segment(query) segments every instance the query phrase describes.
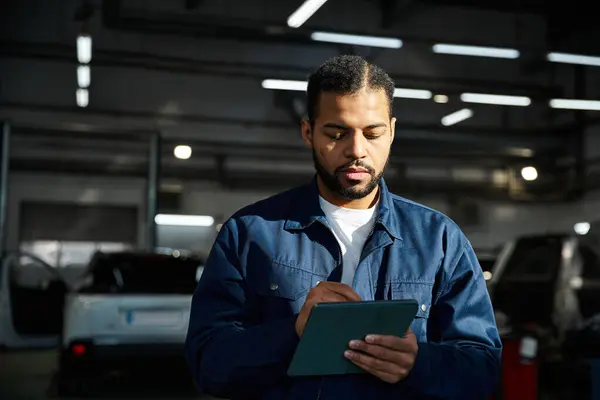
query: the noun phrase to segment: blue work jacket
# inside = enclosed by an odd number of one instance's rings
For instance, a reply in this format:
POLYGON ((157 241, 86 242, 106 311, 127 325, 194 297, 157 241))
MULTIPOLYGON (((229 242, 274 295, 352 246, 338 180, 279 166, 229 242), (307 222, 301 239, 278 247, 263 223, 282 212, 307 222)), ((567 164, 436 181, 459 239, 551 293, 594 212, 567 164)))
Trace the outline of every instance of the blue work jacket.
POLYGON ((400 299, 418 299, 418 313, 411 326, 418 340, 419 348, 415 364, 407 378, 396 384, 386 383, 369 374, 300 378, 288 378, 286 371, 299 340, 295 330, 295 320, 310 289, 320 281, 326 280, 332 271, 342 263, 340 248, 320 206, 316 178, 309 184, 289 190, 241 209, 223 224, 207 260, 203 273, 193 297, 186 346, 186 357, 199 391, 210 395, 241 400, 318 399, 322 400, 413 399, 484 400, 492 393, 498 380, 502 346, 482 271, 471 245, 458 226, 442 213, 390 193, 382 180, 380 187, 380 199, 375 226, 363 249, 352 286, 363 300, 400 299))

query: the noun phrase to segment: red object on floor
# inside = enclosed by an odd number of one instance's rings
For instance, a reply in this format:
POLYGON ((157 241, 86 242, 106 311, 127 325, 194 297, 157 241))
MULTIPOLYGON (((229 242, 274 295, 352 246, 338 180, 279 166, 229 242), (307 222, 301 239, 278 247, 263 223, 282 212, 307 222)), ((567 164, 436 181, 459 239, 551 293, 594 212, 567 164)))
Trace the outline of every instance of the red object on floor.
POLYGON ((530 360, 524 360, 520 355, 520 339, 504 339, 503 344, 501 389, 502 399, 497 399, 493 398, 489 400, 538 400, 538 367, 536 359, 530 360))

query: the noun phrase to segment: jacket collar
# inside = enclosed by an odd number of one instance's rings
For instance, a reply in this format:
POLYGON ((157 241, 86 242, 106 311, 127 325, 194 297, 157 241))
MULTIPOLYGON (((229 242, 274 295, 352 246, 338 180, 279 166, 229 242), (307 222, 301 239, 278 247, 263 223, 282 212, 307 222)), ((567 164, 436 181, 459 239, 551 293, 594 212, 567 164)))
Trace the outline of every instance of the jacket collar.
MULTIPOLYGON (((307 228, 315 222, 320 222, 329 226, 325 215, 320 205, 318 188, 316 174, 310 183, 299 188, 297 195, 292 204, 291 214, 286 221, 284 227, 287 230, 303 230, 307 228)), ((377 214, 376 224, 384 228, 392 237, 402 240, 398 218, 393 205, 392 195, 388 189, 384 179, 381 179, 379 187, 380 191, 379 208, 377 214)))

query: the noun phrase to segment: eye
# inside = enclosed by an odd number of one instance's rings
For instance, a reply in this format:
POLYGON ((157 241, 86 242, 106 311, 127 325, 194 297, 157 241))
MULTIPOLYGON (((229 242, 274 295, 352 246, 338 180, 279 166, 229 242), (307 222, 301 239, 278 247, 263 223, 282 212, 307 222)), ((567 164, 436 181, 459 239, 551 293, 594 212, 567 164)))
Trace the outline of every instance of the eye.
POLYGON ((374 140, 379 138, 385 134, 382 132, 365 132, 363 136, 369 140, 374 140))

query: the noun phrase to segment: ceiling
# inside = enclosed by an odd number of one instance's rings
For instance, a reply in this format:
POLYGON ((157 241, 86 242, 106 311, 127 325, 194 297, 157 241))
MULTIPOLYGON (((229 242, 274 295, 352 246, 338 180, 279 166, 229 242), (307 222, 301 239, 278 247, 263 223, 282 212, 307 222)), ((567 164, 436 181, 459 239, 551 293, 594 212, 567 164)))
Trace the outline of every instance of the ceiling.
POLYGON ((464 0, 460 1, 354 0, 351 7, 342 7, 340 0, 330 0, 303 25, 292 29, 285 22, 303 1, 284 0, 272 1, 214 0, 158 1, 110 0, 98 1, 64 0, 64 8, 52 7, 40 0, 22 4, 4 4, 0 50, 0 117, 11 121, 11 165, 14 171, 147 176, 151 137, 161 135, 162 176, 173 180, 210 179, 234 189, 279 189, 304 180, 312 173, 312 157, 299 138, 299 122, 305 111, 302 91, 266 90, 260 84, 266 79, 305 80, 308 74, 328 57, 344 53, 360 54, 387 69, 399 88, 427 91, 432 95, 423 99, 400 97, 395 100, 398 138, 393 147, 388 181, 402 193, 481 196, 501 199, 547 201, 575 199, 587 190, 583 158, 585 129, 598 119, 593 113, 550 108, 547 101, 554 98, 592 98, 600 96, 597 71, 545 61, 546 51, 584 50, 592 55, 599 40, 577 41, 582 32, 590 32, 587 17, 581 15, 576 25, 574 17, 585 5, 559 10, 539 0, 512 2, 464 0), (88 106, 78 107, 75 100, 77 61, 76 37, 83 32, 94 38, 88 106), (401 38, 403 47, 396 49, 312 41, 311 35, 318 31, 401 38), (433 54, 432 45, 440 43, 513 48, 520 51, 518 59, 433 54), (464 102, 463 93, 526 96, 532 103, 526 107, 464 102), (472 109, 473 117, 451 126, 442 125, 442 118, 464 108, 472 109), (175 160, 172 149, 177 143, 192 146, 194 155, 188 160, 175 160), (541 176, 536 182, 524 182, 519 174, 522 166, 535 165, 541 176))

